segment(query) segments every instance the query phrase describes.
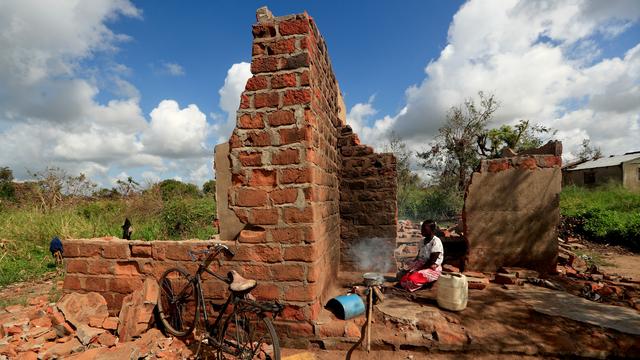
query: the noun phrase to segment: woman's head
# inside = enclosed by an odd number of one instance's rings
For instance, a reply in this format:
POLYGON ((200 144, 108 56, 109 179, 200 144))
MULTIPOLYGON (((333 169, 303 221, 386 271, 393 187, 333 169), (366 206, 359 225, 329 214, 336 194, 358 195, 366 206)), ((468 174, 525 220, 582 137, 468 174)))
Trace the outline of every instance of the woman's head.
POLYGON ((423 222, 421 228, 421 232, 423 236, 430 238, 435 235, 436 228, 436 224, 434 220, 428 219, 423 222))

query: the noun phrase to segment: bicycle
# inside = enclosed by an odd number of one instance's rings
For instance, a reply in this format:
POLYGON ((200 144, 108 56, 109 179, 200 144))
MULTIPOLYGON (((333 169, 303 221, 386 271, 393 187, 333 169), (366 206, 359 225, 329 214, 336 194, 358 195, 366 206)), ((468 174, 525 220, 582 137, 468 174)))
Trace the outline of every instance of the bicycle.
POLYGON ((235 270, 230 271, 226 277, 215 273, 208 268, 221 252, 230 259, 235 255, 228 247, 222 244, 209 245, 206 250, 196 251, 187 251, 193 262, 203 255, 205 256, 194 275, 179 267, 167 269, 160 278, 160 295, 157 308, 160 321, 167 332, 177 337, 188 337, 194 330, 199 319, 203 319, 205 326, 205 331, 198 345, 197 355, 203 342, 213 346, 216 351, 216 358, 220 360, 227 359, 261 359, 280 360, 279 340, 270 317, 275 318, 284 309, 280 303, 257 302, 250 293, 257 285, 257 281, 242 278, 235 270), (202 276, 205 272, 229 285, 230 294, 222 305, 210 304, 218 313, 214 323, 210 325, 202 285, 202 276), (201 317, 199 309, 203 309, 201 317))

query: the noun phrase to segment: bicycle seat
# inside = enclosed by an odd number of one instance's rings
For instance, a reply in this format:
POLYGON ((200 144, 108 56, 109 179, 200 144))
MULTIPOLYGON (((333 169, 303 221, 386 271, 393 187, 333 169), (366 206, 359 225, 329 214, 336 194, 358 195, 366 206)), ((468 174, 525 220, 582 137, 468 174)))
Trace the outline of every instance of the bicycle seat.
POLYGON ((233 270, 229 272, 233 281, 229 284, 229 289, 234 292, 247 292, 251 290, 257 286, 257 280, 246 279, 241 276, 237 271, 233 270))

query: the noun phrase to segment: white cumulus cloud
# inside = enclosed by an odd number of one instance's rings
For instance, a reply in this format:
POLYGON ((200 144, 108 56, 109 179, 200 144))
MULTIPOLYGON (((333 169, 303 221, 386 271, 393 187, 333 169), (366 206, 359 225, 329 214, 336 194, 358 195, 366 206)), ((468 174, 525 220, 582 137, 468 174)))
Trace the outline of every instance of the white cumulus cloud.
MULTIPOLYGON (((515 0, 493 1, 472 0, 464 4, 455 15, 448 31, 448 43, 437 58, 429 61, 426 67, 424 81, 406 90, 406 107, 393 117, 384 117, 389 123, 375 121, 360 125, 360 132, 371 138, 384 137, 391 129, 418 148, 435 135, 443 122, 447 109, 482 91, 495 94, 501 105, 495 116, 494 126, 526 118, 559 130, 557 136, 565 143, 565 153, 577 150, 582 138, 588 138, 607 153, 620 153, 636 149, 640 135, 638 121, 640 106, 640 58, 637 45, 619 57, 601 58, 600 49, 603 42, 610 41, 640 19, 640 2, 634 1, 519 1, 515 0)), ((373 114, 369 104, 356 104, 352 109, 352 121, 358 122, 357 114, 365 109, 367 117, 373 114)))
POLYGON ((179 104, 173 100, 163 100, 150 114, 151 119, 149 128, 142 136, 142 142, 145 148, 145 152, 161 156, 177 158, 203 156, 207 154, 206 144, 207 128, 206 115, 200 111, 196 105, 190 104, 186 108, 180 109, 179 104))
POLYGON ((220 96, 219 105, 222 110, 227 114, 226 119, 220 120, 212 127, 218 137, 218 142, 223 142, 228 140, 236 124, 236 113, 240 104, 240 97, 248 80, 252 75, 250 68, 250 63, 244 62, 234 64, 228 69, 224 84, 218 91, 220 96))

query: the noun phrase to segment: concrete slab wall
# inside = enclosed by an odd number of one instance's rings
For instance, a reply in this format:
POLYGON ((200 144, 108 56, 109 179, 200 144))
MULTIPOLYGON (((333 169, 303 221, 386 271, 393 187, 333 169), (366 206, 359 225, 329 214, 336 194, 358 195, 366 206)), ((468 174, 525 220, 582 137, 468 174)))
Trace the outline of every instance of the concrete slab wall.
POLYGON ((466 194, 463 218, 465 234, 468 244, 468 255, 466 261, 466 270, 495 271, 503 266, 515 266, 534 269, 544 273, 555 269, 557 257, 557 227, 559 223, 559 196, 561 189, 561 156, 557 155, 528 155, 483 161, 479 170, 474 172, 466 194))

